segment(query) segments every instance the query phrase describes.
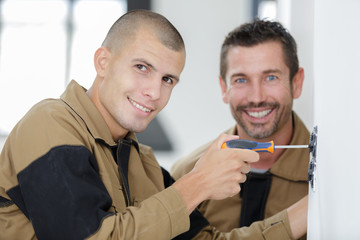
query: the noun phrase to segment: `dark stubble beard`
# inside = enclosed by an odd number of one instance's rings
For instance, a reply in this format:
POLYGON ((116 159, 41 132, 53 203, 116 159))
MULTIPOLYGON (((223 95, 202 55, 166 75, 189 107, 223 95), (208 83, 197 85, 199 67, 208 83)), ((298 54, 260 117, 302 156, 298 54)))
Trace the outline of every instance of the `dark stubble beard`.
POLYGON ((251 123, 245 121, 242 117, 242 113, 245 109, 252 108, 264 108, 264 107, 273 109, 273 111, 280 109, 280 104, 276 103, 277 102, 271 103, 267 103, 263 103, 255 104, 251 103, 247 105, 237 106, 235 112, 232 108, 232 113, 237 123, 246 133, 250 137, 256 139, 263 139, 268 137, 274 134, 278 130, 281 119, 285 117, 285 122, 290 116, 292 107, 291 104, 284 107, 283 111, 278 112, 273 123, 268 129, 264 129, 265 124, 251 123))

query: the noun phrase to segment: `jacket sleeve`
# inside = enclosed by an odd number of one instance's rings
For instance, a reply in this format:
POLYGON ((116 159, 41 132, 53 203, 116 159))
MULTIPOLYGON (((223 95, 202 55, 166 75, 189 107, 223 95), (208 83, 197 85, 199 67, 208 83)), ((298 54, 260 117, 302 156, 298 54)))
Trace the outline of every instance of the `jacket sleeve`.
POLYGON ((243 227, 234 229, 231 231, 226 233, 220 232, 213 227, 209 226, 205 227, 197 236, 192 239, 196 240, 213 240, 217 239, 226 240, 237 240, 235 239, 248 240, 258 239, 267 240, 289 240, 294 239, 291 232, 289 224, 286 210, 284 210, 273 216, 262 221, 255 222, 248 227, 243 227))
MULTIPOLYGON (((203 215, 196 208, 190 215, 190 227, 188 231, 181 234, 174 238, 172 239, 175 240, 186 240, 191 239, 199 233, 204 227, 209 225, 209 223, 203 215)), ((171 176, 168 171, 163 168, 161 168, 163 176, 164 182, 164 186, 167 187, 171 186, 175 181, 171 176)))
POLYGON ((112 207, 112 201, 99 176, 96 161, 90 152, 84 146, 59 146, 52 149, 47 153, 32 163, 17 175, 19 184, 8 190, 7 194, 11 199, 22 211, 32 224, 36 235, 40 239, 84 239, 91 236, 91 239, 144 239, 153 236, 157 239, 169 239, 187 230, 189 221, 186 208, 178 192, 174 188, 169 188, 147 199, 138 207, 129 207, 124 212, 109 211, 112 207))

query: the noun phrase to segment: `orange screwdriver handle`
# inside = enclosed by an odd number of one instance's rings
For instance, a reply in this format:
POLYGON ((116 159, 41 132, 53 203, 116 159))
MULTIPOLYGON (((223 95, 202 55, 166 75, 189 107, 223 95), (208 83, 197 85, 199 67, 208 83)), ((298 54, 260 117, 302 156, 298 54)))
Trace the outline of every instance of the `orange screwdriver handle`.
POLYGON ((258 142, 247 140, 239 139, 235 139, 237 140, 231 140, 226 142, 222 144, 222 148, 234 148, 249 149, 258 152, 266 152, 273 153, 274 151, 274 143, 273 141, 267 142, 258 142))

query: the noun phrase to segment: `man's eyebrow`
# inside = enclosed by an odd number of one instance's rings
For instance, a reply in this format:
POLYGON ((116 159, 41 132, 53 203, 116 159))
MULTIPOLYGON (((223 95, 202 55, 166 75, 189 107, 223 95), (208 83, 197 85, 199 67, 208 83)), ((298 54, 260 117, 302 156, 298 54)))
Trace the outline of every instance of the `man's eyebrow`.
MULTIPOLYGON (((138 61, 143 63, 155 71, 157 71, 157 70, 154 66, 144 59, 141 58, 137 58, 133 60, 134 62, 138 61)), ((172 74, 165 74, 166 77, 172 78, 176 80, 178 82, 180 81, 179 77, 172 74)))
POLYGON ((142 62, 143 63, 155 71, 157 71, 157 70, 154 66, 144 59, 140 58, 135 58, 137 59, 133 59, 133 62, 142 62))
POLYGON ((274 73, 281 73, 283 72, 279 69, 269 69, 262 72, 265 74, 274 73))
POLYGON ((235 73, 230 76, 230 80, 231 79, 235 77, 246 77, 246 74, 239 72, 240 73, 235 73))

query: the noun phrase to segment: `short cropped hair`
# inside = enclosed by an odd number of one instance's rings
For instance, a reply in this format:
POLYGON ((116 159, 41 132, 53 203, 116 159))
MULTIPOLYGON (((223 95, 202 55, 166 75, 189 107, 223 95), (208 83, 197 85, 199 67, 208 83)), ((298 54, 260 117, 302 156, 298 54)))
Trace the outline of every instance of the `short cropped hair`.
POLYGON ((274 21, 256 19, 250 23, 246 23, 236 28, 227 35, 222 45, 221 51, 220 62, 220 75, 225 82, 227 69, 228 65, 227 60, 228 53, 231 48, 236 46, 249 47, 255 46, 255 45, 267 42, 274 41, 281 43, 284 55, 285 64, 287 65, 290 71, 290 81, 292 84, 292 80, 299 68, 299 63, 297 53, 297 45, 294 39, 288 31, 288 30, 283 27, 281 23, 274 21))
POLYGON ((184 42, 181 35, 175 27, 163 16, 157 13, 147 10, 140 9, 142 10, 133 10, 128 12, 123 15, 113 24, 108 33, 102 45, 108 48, 112 51, 113 50, 119 49, 124 42, 131 41, 132 38, 136 36, 136 35, 140 29, 147 29, 155 34, 159 41, 167 47, 175 51, 179 51, 184 49, 184 42))

